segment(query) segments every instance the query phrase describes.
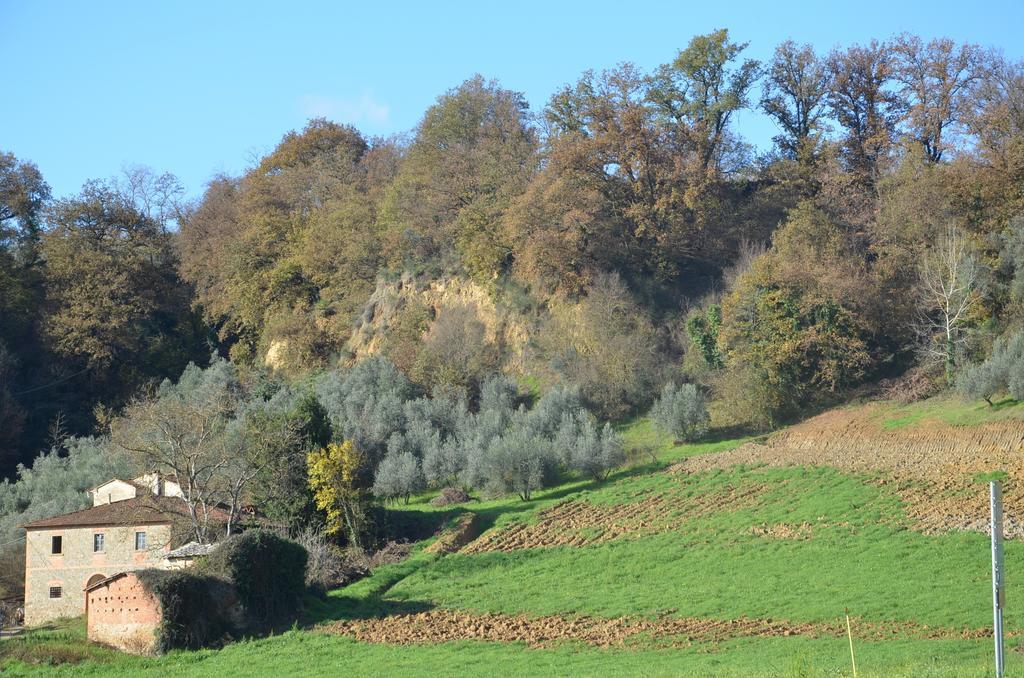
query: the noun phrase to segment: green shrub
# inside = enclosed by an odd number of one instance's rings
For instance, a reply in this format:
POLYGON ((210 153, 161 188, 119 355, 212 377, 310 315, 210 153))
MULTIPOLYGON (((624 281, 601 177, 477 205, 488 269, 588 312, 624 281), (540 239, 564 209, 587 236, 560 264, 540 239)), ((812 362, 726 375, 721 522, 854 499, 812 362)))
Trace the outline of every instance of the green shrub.
POLYGON ((227 611, 234 597, 229 583, 216 577, 206 576, 189 571, 171 571, 147 569, 135 573, 146 589, 155 595, 161 605, 161 620, 157 636, 157 651, 162 653, 175 649, 198 649, 219 643, 233 630, 227 611))
POLYGON ((231 581, 245 612, 246 619, 253 631, 292 622, 297 616, 305 586, 305 578, 308 554, 298 543, 263 530, 251 530, 226 541, 208 557, 203 566, 207 573, 221 576, 231 581))
POLYGON ((716 369, 724 366, 724 362, 718 346, 718 339, 722 318, 720 305, 712 304, 702 313, 696 310, 688 317, 685 325, 687 333, 691 341, 699 350, 702 357, 707 365, 716 369))

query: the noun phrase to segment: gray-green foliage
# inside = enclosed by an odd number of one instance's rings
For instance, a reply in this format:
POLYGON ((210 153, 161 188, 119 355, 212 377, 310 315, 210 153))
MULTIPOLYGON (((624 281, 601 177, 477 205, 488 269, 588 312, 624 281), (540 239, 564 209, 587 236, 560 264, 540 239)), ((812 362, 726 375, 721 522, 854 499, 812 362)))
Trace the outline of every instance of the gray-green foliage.
POLYGON ((524 502, 530 500, 533 492, 543 487, 555 463, 554 446, 552 440, 542 435, 522 421, 525 417, 521 414, 510 428, 487 446, 480 464, 483 478, 483 489, 494 494, 515 492, 524 502))
POLYGON ((579 387, 555 386, 530 409, 521 404, 517 384, 504 375, 493 375, 482 381, 477 409, 471 410, 464 390, 437 389, 429 396, 414 397, 413 387, 386 358, 376 356, 346 371, 333 371, 321 377, 315 385, 317 397, 331 421, 336 438, 350 440, 367 454, 373 494, 382 499, 406 498, 428 486, 458 486, 495 493, 513 492, 526 499, 562 468, 600 479, 624 461, 621 440, 610 426, 601 429, 583 407, 579 387))
POLYGON ((562 423, 563 416, 567 413, 578 413, 582 408, 580 391, 579 387, 558 385, 543 395, 529 413, 525 423, 538 434, 547 437, 552 437, 556 435, 562 423))
POLYGON ((382 357, 372 357, 357 364, 349 371, 330 371, 323 375, 315 385, 315 392, 328 415, 336 438, 350 440, 363 452, 378 460, 384 455, 389 438, 404 428, 404 403, 413 396, 413 387, 406 377, 389 361, 382 357))
POLYGON ((670 381, 664 388, 660 397, 655 403, 651 411, 655 424, 664 431, 675 436, 677 440, 688 441, 698 440, 706 434, 710 419, 703 394, 698 387, 692 384, 684 384, 678 387, 670 381))
POLYGON ((87 490, 114 476, 128 476, 132 472, 128 459, 110 444, 108 438, 83 438, 70 438, 64 442, 65 454, 56 448, 38 456, 30 468, 19 464, 16 481, 12 482, 6 480, 0 483, 0 543, 12 542, 23 535, 17 526, 26 522, 85 508, 91 504, 87 490))
POLYGON ((403 444, 400 437, 396 437, 394 446, 389 444, 389 450, 378 466, 372 491, 375 495, 384 499, 394 499, 403 498, 408 501, 409 496, 423 490, 425 483, 419 459, 408 449, 402 449, 403 444))
POLYGON ((555 440, 556 450, 565 466, 599 481, 606 480, 610 472, 625 462, 624 448, 621 438, 608 422, 600 429, 590 414, 582 408, 574 412, 564 412, 555 440))
POLYGON ((463 465, 458 474, 461 484, 468 488, 476 488, 484 486, 487 481, 488 466, 486 462, 488 452, 493 441, 499 438, 507 429, 513 412, 500 409, 479 410, 468 418, 458 436, 458 447, 463 465))
POLYGON ((486 452, 493 441, 506 431, 515 412, 518 390, 514 381, 503 375, 495 374, 483 381, 477 412, 465 411, 460 419, 454 436, 448 439, 433 455, 428 454, 424 461, 425 470, 428 481, 437 484, 460 484, 467 488, 482 487, 486 481, 485 464, 486 452))
POLYGON ((973 400, 982 399, 991 404, 991 398, 998 393, 1006 392, 1016 400, 1024 400, 1024 331, 1019 331, 999 338, 994 344, 991 356, 982 363, 969 366, 961 371, 956 383, 957 389, 963 397, 973 400))

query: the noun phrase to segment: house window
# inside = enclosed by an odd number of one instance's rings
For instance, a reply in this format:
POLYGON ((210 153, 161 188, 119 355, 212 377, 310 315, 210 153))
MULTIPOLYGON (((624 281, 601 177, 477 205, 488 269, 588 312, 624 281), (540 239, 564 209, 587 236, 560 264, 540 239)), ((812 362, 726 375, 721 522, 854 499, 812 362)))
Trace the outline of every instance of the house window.
POLYGON ((49 589, 49 598, 53 599, 57 599, 62 597, 62 587, 58 586, 50 586, 49 589))
POLYGON ((104 551, 104 533, 95 533, 94 536, 94 552, 99 553, 104 551))
POLYGON ((145 550, 146 546, 146 532, 142 531, 138 532, 135 532, 135 550, 145 550))
POLYGON ((58 535, 51 537, 51 554, 62 554, 62 536, 58 535))

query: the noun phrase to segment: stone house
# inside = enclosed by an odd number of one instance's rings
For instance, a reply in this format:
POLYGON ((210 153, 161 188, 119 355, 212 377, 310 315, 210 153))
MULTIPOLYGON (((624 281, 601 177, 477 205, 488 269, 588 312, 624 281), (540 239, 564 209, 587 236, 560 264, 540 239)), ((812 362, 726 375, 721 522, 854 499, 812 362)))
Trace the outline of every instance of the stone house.
POLYGON ((147 568, 165 569, 173 566, 167 557, 179 542, 184 529, 186 509, 177 484, 152 473, 130 480, 112 479, 89 491, 94 505, 89 508, 28 523, 22 526, 26 531, 25 588, 24 622, 28 626, 39 625, 59 618, 79 616, 86 611, 86 589, 117 574, 147 568))

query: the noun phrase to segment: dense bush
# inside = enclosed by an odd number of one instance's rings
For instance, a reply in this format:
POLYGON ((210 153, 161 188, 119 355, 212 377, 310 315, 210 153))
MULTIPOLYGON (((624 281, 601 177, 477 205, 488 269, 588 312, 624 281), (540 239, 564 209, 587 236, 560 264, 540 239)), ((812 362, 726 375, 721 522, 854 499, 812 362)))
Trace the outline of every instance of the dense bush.
POLYGON ((979 364, 967 367, 959 375, 956 386, 958 391, 968 399, 983 399, 991 405, 991 398, 1001 392, 1006 392, 1016 400, 1024 400, 1024 332, 1017 332, 1002 337, 995 342, 991 357, 979 364))
POLYGON ((422 346, 410 370, 410 374, 414 381, 426 389, 441 386, 461 388, 469 392, 476 392, 484 378, 496 370, 500 361, 499 349, 487 337, 486 327, 479 317, 478 309, 475 304, 464 304, 443 309, 423 338, 422 346))
POLYGON ((722 319, 720 306, 716 304, 710 304, 706 310, 692 312, 687 319, 685 327, 691 342, 699 351, 706 365, 715 368, 721 368, 724 364, 718 345, 718 337, 722 319))
POLYGON ((722 323, 718 335, 718 347, 724 359, 726 373, 721 379, 750 385, 740 390, 724 389, 737 400, 726 401, 726 409, 744 423, 767 422, 770 426, 797 416, 808 407, 860 381, 887 356, 871 343, 895 311, 873 303, 886 283, 867 271, 842 228, 812 202, 804 202, 790 212, 786 223, 774 234, 772 248, 755 259, 721 302, 722 323), (756 397, 748 398, 753 386, 756 397))
POLYGON ((264 530, 252 530, 226 540, 203 563, 204 570, 211 574, 219 575, 231 582, 245 611, 246 622, 255 630, 278 626, 293 621, 298 613, 306 583, 307 551, 296 542, 264 530))
POLYGON ((306 585, 313 591, 323 593, 346 584, 365 575, 367 570, 353 564, 339 546, 323 530, 308 528, 294 536, 295 542, 305 549, 308 556, 306 570, 306 585))
POLYGON ((176 649, 194 650, 220 643, 233 629, 229 613, 229 607, 234 597, 230 583, 222 579, 186 570, 172 571, 148 569, 135 572, 145 588, 155 596, 161 605, 161 619, 157 634, 157 651, 161 653, 176 649))
POLYGON ((664 387, 661 395, 652 408, 652 415, 657 426, 681 441, 693 441, 702 437, 707 431, 710 419, 703 394, 698 387, 692 384, 683 384, 680 388, 671 382, 664 387))
POLYGON ((598 275, 588 288, 586 297, 574 304, 557 304, 552 307, 551 318, 540 335, 540 343, 549 369, 553 371, 561 382, 577 386, 584 401, 603 418, 617 418, 646 406, 649 402, 665 364, 659 358, 657 333, 649 316, 636 301, 617 274, 598 275))
POLYGON ((1024 302, 1024 215, 1018 215, 1012 219, 1009 226, 1001 237, 1000 271, 1008 280, 1008 289, 1011 300, 1020 303, 1024 302))

